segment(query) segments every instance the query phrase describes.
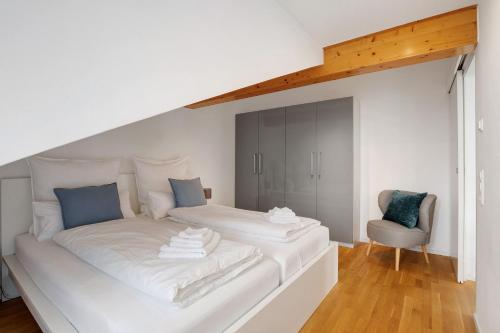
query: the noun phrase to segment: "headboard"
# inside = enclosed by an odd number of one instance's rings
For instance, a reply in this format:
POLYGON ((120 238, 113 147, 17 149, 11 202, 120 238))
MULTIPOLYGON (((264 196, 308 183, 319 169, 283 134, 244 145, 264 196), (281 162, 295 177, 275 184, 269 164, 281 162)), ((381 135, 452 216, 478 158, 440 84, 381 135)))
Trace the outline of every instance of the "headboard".
MULTIPOLYGON (((0 233, 1 249, 0 254, 3 256, 15 253, 15 237, 20 234, 26 233, 32 223, 32 201, 31 178, 15 178, 11 179, 4 179, 0 180, 0 233)), ((131 206, 135 212, 139 212, 139 205, 137 197, 137 189, 134 174, 120 174, 118 182, 118 190, 128 189, 130 194, 131 206)), ((17 296, 17 291, 13 288, 13 284, 8 277, 6 268, 2 261, 2 286, 6 294, 12 297, 17 296)))

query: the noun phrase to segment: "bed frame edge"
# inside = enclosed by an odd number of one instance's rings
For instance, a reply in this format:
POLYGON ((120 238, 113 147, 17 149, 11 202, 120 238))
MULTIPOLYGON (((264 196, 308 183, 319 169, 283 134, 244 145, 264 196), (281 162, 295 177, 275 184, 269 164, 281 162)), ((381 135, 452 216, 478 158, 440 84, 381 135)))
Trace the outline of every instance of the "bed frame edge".
POLYGON ((288 279, 226 330, 225 333, 282 332, 298 332, 338 281, 338 242, 330 242, 329 246, 314 258, 293 276, 288 279))
POLYGON ((56 307, 43 293, 35 284, 29 275, 18 260, 15 255, 8 255, 3 257, 3 261, 8 269, 10 277, 16 286, 23 300, 43 332, 48 333, 77 333, 77 331, 58 309, 56 307))

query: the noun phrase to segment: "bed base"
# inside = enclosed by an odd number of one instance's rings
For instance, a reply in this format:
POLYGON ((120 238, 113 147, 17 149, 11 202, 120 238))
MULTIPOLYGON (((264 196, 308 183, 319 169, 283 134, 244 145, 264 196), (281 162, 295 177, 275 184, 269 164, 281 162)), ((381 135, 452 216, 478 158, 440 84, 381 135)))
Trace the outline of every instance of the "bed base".
MULTIPOLYGON (((231 333, 236 332, 240 333, 251 332, 297 332, 303 325, 328 293, 335 285, 338 279, 338 246, 337 242, 331 242, 328 248, 311 260, 302 270, 298 272, 273 291, 244 315, 229 327, 226 331, 231 333)), ((74 333, 78 332, 58 309, 43 293, 35 284, 18 260, 15 255, 7 255, 2 258, 8 269, 10 277, 16 286, 22 298, 43 332, 58 333, 74 333)))
POLYGON ((298 272, 282 284, 226 330, 226 332, 250 333, 259 332, 298 332, 333 287, 338 282, 338 242, 330 242, 330 246, 317 256, 298 272))
POLYGON ((15 255, 8 255, 3 257, 3 261, 7 267, 9 276, 14 283, 20 295, 31 313, 43 332, 48 333, 76 333, 78 332, 59 310, 43 293, 35 284, 29 275, 18 260, 15 255))

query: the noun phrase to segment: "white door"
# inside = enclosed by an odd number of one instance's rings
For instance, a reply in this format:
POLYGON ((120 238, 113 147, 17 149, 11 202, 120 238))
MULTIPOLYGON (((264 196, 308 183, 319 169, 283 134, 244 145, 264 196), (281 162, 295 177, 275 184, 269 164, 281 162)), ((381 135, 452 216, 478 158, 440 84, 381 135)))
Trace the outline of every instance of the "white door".
POLYGON ((450 94, 451 114, 450 113, 451 141, 451 186, 450 190, 451 200, 451 209, 452 227, 451 231, 452 247, 452 256, 454 259, 454 266, 458 282, 462 283, 464 280, 464 222, 464 128, 464 115, 463 82, 463 73, 460 69, 456 74, 450 94))
POLYGON ((460 284, 466 280, 475 280, 476 252, 476 164, 475 141, 476 135, 475 112, 475 60, 472 55, 468 55, 461 66, 462 70, 458 70, 450 91, 451 118, 451 161, 452 175, 450 192, 451 196, 452 222, 452 253, 457 280, 460 284))
POLYGON ((471 61, 464 71, 463 77, 464 99, 464 199, 463 254, 464 280, 475 280, 476 252, 476 170, 476 154, 475 150, 476 144, 475 103, 475 60, 473 57, 471 61))

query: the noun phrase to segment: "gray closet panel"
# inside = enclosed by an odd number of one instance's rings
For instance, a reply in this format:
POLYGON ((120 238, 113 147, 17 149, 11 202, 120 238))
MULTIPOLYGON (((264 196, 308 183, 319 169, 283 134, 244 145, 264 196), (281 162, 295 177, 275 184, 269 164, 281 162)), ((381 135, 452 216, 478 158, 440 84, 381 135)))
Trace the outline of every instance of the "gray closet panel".
POLYGON ((236 115, 236 207, 251 210, 267 211, 275 206, 287 206, 295 211, 297 215, 318 219, 330 229, 330 240, 353 243, 353 197, 354 193, 353 182, 353 97, 236 115))
POLYGON ((318 144, 317 167, 317 219, 330 229, 330 239, 349 243, 353 242, 353 97, 345 98, 317 103, 317 140, 318 144))
POLYGON ((251 210, 258 210, 258 168, 257 164, 259 125, 259 115, 255 112, 250 113, 237 114, 235 124, 236 137, 235 166, 235 206, 239 208, 251 210))
POLYGON ((286 109, 286 183, 285 200, 286 206, 295 211, 297 215, 316 218, 316 155, 316 103, 307 104, 288 107, 286 109))
POLYGON ((259 151, 258 162, 259 184, 259 194, 258 199, 260 211, 267 211, 275 207, 283 207, 285 203, 285 112, 285 108, 267 110, 259 112, 259 151))

